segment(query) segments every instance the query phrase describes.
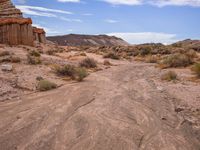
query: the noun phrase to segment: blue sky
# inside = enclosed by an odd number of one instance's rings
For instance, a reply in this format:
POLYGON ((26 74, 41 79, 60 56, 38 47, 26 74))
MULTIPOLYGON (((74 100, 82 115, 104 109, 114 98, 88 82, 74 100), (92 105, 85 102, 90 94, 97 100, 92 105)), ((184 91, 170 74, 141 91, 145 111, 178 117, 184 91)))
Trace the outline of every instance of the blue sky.
POLYGON ((33 24, 39 27, 43 27, 46 31, 48 35, 62 35, 71 33, 82 34, 102 34, 115 35, 124 39, 133 44, 149 42, 155 42, 170 43, 187 38, 196 39, 200 39, 200 0, 47 0, 13 0, 14 4, 23 11, 25 17, 31 17, 33 20, 33 24))

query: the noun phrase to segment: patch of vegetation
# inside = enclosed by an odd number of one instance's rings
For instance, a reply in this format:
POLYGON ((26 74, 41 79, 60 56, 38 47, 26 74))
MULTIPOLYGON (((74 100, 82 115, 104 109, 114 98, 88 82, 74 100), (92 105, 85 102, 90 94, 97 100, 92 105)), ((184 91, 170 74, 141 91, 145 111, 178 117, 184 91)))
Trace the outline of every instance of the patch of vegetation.
POLYGON ((31 56, 40 57, 41 56, 39 52, 40 51, 33 50, 29 51, 28 55, 29 54, 31 56))
POLYGON ((197 51, 195 51, 191 49, 190 50, 186 52, 186 54, 189 58, 194 59, 192 58, 197 58, 198 56, 196 52, 197 51))
POLYGON ((20 57, 12 56, 11 58, 11 62, 14 63, 20 63, 21 61, 20 57))
POLYGON ((197 76, 199 79, 200 77, 200 63, 197 63, 193 65, 192 70, 197 76))
POLYGON ((55 66, 55 71, 57 75, 61 76, 65 76, 69 77, 74 80, 76 80, 80 82, 81 80, 82 82, 84 78, 88 76, 88 73, 86 69, 81 67, 76 67, 72 65, 65 65, 63 66, 55 66))
POLYGON ((84 59, 79 63, 80 67, 91 68, 96 68, 97 66, 97 62, 92 58, 88 58, 90 57, 84 59))
POLYGON ((41 64, 41 61, 40 56, 41 56, 39 52, 32 50, 34 51, 29 51, 29 53, 27 55, 27 59, 28 63, 33 65, 40 64, 41 64))
POLYGON ((117 60, 121 59, 120 58, 116 53, 111 52, 106 54, 102 57, 107 58, 109 58, 117 60))
POLYGON ((87 77, 88 75, 88 73, 86 69, 84 68, 77 68, 76 71, 76 80, 80 82, 84 80, 83 79, 87 77))
POLYGON ((57 84, 54 83, 47 80, 40 80, 37 85, 37 90, 42 91, 46 91, 51 90, 57 88, 57 84))
POLYGON ((186 55, 184 54, 174 54, 170 55, 164 58, 161 62, 161 64, 163 68, 176 67, 185 67, 193 63, 192 59, 186 55))
POLYGON ((141 56, 145 56, 150 54, 151 50, 151 48, 149 47, 144 48, 140 49, 140 52, 139 53, 141 56))
POLYGON ((150 63, 157 63, 159 59, 159 57, 155 55, 148 55, 145 60, 145 62, 150 63))
POLYGON ((55 71, 57 75, 62 76, 67 76, 72 78, 73 80, 75 77, 76 71, 76 67, 72 65, 66 65, 62 66, 55 66, 55 71))
POLYGON ((177 74, 173 71, 169 71, 165 73, 161 76, 162 81, 163 80, 170 81, 173 81, 177 79, 177 74))
POLYGON ((27 59, 28 63, 33 65, 40 64, 41 64, 41 62, 40 57, 30 56, 32 55, 27 55, 27 59))
POLYGON ((10 55, 10 52, 8 51, 1 51, 0 53, 0 57, 5 56, 6 56, 10 55))

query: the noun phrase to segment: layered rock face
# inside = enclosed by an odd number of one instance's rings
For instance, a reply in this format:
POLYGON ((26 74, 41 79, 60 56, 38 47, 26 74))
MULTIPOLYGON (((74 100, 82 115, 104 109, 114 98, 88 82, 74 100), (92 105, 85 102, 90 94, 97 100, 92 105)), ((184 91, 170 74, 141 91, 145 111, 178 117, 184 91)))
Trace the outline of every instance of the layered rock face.
POLYGON ((15 45, 26 45, 33 46, 34 44, 34 40, 35 40, 41 43, 46 43, 46 39, 45 32, 43 29, 37 29, 39 28, 32 27, 32 20, 29 18, 23 18, 22 14, 20 10, 15 8, 15 7, 10 0, 0 0, 0 43, 4 44, 15 45))
POLYGON ((15 8, 15 7, 10 0, 0 0, 0 18, 9 18, 7 17, 12 18, 10 17, 18 18, 22 18, 22 12, 18 9, 15 8))

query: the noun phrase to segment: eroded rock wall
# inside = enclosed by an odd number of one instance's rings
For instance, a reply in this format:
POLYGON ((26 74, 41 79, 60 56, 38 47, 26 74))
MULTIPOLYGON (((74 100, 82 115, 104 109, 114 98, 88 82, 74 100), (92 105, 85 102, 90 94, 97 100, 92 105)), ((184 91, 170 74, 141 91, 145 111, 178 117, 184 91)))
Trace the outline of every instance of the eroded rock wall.
POLYGON ((33 38, 33 29, 31 23, 32 23, 31 19, 17 18, 19 19, 9 18, 0 18, 0 43, 2 43, 12 45, 26 45, 33 46, 34 39, 33 38))
POLYGON ((0 43, 4 44, 15 45, 26 45, 33 46, 34 44, 34 40, 38 41, 40 43, 46 43, 46 39, 45 32, 43 29, 32 27, 32 20, 29 18, 23 18, 22 13, 20 10, 15 8, 15 7, 10 0, 0 0, 0 43))

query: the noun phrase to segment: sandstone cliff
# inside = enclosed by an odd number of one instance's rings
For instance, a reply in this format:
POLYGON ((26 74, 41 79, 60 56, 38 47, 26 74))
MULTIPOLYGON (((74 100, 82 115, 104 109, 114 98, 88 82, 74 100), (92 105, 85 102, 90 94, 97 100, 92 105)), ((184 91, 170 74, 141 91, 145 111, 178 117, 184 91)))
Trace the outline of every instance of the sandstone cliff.
POLYGON ((4 44, 15 45, 25 45, 34 46, 34 41, 36 41, 40 43, 46 43, 46 39, 45 32, 43 29, 39 29, 35 27, 32 27, 32 20, 29 18, 23 18, 22 13, 20 10, 15 8, 15 7, 10 0, 0 0, 0 43, 4 44))

